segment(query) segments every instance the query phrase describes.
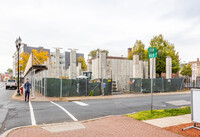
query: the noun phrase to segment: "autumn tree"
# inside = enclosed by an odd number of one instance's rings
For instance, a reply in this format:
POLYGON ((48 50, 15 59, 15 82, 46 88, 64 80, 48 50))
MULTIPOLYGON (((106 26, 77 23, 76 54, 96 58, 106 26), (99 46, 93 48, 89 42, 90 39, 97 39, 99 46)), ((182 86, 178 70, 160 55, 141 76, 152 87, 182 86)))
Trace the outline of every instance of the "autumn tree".
POLYGON ((185 63, 183 67, 183 68, 181 72, 181 73, 183 76, 187 76, 191 77, 192 75, 192 69, 190 64, 186 65, 185 63))
POLYGON ((26 52, 27 53, 22 52, 20 55, 20 60, 19 61, 20 69, 19 67, 20 71, 25 71, 26 66, 29 58, 30 56, 30 54, 26 52))
POLYGON ((109 53, 109 51, 107 50, 100 50, 98 47, 98 49, 90 51, 89 56, 92 56, 90 57, 94 58, 98 55, 99 55, 100 52, 105 52, 107 57, 109 53))
POLYGON ((160 35, 153 37, 150 42, 150 46, 153 47, 157 47, 158 55, 158 57, 156 59, 156 73, 160 75, 158 76, 161 76, 161 73, 165 73, 166 71, 166 57, 169 56, 172 58, 172 73, 177 73, 180 69, 180 62, 178 52, 177 53, 174 46, 175 45, 171 43, 164 39, 164 38, 160 33, 160 35))
POLYGON ((41 64, 44 64, 45 61, 47 61, 49 54, 47 51, 41 50, 40 51, 33 49, 32 52, 34 56, 38 59, 41 64))
POLYGON ((85 60, 85 58, 80 56, 79 58, 78 56, 78 63, 81 63, 81 68, 84 72, 85 71, 87 70, 87 66, 85 60))
MULTIPOLYGON (((42 64, 46 61, 47 61, 49 54, 47 51, 43 51, 43 50, 38 51, 34 49, 32 51, 33 54, 40 62, 42 64)), ((25 71, 26 66, 29 59, 30 55, 31 54, 22 52, 20 55, 20 60, 19 61, 20 67, 20 71, 25 71)), ((35 63, 34 61, 33 63, 35 63)))
POLYGON ((139 55, 139 59, 142 60, 148 59, 148 51, 149 50, 145 49, 145 45, 143 44, 141 40, 136 40, 136 41, 132 49, 132 50, 128 56, 128 60, 132 60, 133 59, 133 55, 139 55))

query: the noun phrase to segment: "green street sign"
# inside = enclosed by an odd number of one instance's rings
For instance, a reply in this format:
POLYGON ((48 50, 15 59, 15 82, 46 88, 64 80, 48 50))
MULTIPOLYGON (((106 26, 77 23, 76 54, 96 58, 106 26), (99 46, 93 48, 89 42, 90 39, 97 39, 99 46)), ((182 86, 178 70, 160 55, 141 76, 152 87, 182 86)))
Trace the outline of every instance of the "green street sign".
POLYGON ((157 48, 155 47, 149 47, 148 50, 149 54, 149 58, 157 58, 157 48))

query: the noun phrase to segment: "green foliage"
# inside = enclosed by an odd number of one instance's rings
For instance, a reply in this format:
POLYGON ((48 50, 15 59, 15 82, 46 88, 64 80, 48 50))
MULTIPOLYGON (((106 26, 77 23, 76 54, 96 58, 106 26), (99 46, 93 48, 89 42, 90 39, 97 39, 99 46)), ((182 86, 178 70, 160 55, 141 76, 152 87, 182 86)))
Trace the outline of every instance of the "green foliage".
POLYGON ((148 50, 146 49, 145 51, 145 46, 142 42, 141 40, 136 40, 136 41, 131 52, 128 57, 128 60, 132 60, 133 58, 132 59, 133 55, 139 55, 139 59, 142 60, 148 59, 148 50))
POLYGON ((137 113, 131 114, 127 114, 127 116, 138 120, 144 120, 153 119, 167 117, 182 115, 186 114, 190 114, 191 112, 191 108, 189 107, 181 107, 183 108, 168 109, 154 110, 153 109, 152 114, 150 110, 146 111, 142 111, 137 113))
POLYGON ((191 77, 192 75, 192 69, 190 64, 186 65, 186 63, 183 67, 182 72, 181 70, 181 74, 184 76, 188 76, 191 77))
POLYGON ((7 72, 12 73, 13 71, 10 67, 9 69, 8 67, 7 72))
POLYGON ((158 57, 156 59, 156 71, 159 75, 160 77, 161 75, 161 73, 165 73, 166 71, 166 57, 169 56, 172 58, 172 73, 177 73, 180 69, 180 62, 178 52, 176 52, 174 45, 163 38, 162 34, 158 35, 160 36, 156 36, 151 39, 150 44, 151 47, 157 47, 158 53, 158 57))
POLYGON ((107 57, 109 53, 109 51, 105 50, 100 50, 98 47, 98 49, 90 51, 89 56, 92 56, 90 57, 94 58, 101 52, 105 52, 107 57))
POLYGON ((83 71, 87 70, 87 66, 85 60, 85 58, 80 56, 79 58, 78 56, 78 62, 81 63, 81 68, 83 71))
POLYGON ((94 92, 92 89, 90 92, 90 96, 93 96, 94 92))

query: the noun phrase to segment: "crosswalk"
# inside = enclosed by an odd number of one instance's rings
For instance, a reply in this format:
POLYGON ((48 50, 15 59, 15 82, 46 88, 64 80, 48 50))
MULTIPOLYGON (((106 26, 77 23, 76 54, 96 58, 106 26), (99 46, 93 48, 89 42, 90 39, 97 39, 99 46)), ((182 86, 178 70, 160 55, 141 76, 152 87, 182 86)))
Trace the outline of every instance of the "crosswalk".
POLYGON ((51 103, 59 107, 60 108, 68 115, 75 121, 78 121, 72 114, 60 105, 51 101, 51 103))
MULTIPOLYGON (((51 101, 50 102, 52 105, 57 107, 66 114, 66 118, 70 117, 74 122, 77 122, 78 120, 73 114, 69 112, 65 106, 64 108, 62 104, 59 104, 59 102, 55 102, 51 101)), ((32 105, 31 101, 29 101, 29 108, 30 112, 31 124, 33 125, 37 125, 35 116, 34 109, 32 105)), ((79 101, 74 101, 71 103, 78 105, 76 106, 87 107, 89 106, 89 104, 79 101)), ((37 111, 37 108, 36 109, 37 111)))
POLYGON ((88 104, 78 101, 74 101, 72 102, 81 106, 88 106, 88 104))

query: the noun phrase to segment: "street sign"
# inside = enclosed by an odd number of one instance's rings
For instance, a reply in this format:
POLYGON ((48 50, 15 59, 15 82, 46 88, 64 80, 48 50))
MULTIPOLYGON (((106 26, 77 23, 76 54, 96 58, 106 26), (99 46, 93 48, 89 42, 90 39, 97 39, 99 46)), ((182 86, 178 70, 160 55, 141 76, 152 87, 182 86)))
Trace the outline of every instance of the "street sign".
MULTIPOLYGON (((152 59, 152 70, 151 83, 151 112, 152 114, 153 104, 153 73, 155 68, 154 67, 154 59, 152 59)), ((157 48, 155 47, 149 47, 148 50, 149 54, 149 58, 157 58, 157 48)))
POLYGON ((149 54, 149 58, 157 58, 157 48, 155 47, 149 47, 148 50, 149 54))

